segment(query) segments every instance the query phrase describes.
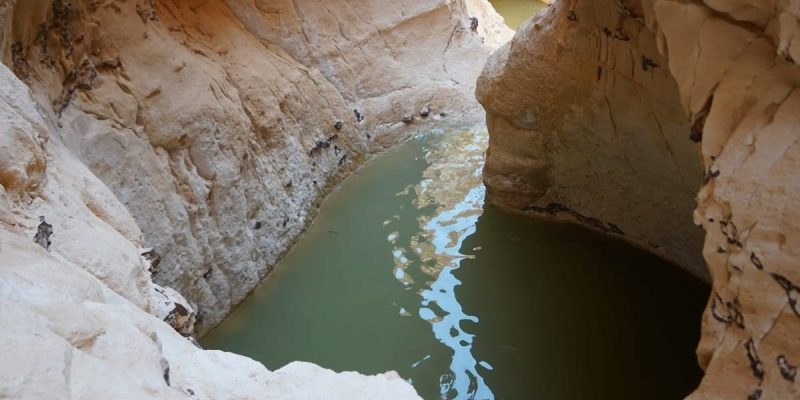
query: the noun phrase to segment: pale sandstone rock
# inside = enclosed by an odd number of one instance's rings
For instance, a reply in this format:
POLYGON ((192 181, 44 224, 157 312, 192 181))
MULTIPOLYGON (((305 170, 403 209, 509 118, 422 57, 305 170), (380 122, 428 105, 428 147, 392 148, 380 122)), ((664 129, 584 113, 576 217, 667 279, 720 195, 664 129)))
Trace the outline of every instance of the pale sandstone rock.
POLYGON ((483 117, 470 93, 488 52, 481 35, 490 46, 499 42, 493 35, 503 30, 499 18, 484 0, 470 0, 467 4, 445 0, 348 2, 307 0, 256 2, 239 0, 194 2, 148 1, 107 2, 79 1, 30 2, 1 0, 0 19, 13 10, 13 22, 1 25, 4 61, 29 83, 41 105, 53 105, 48 114, 57 124, 63 143, 120 198, 143 231, 147 243, 164 257, 155 281, 176 288, 198 312, 197 321, 200 334, 216 324, 264 277, 313 216, 319 202, 334 185, 374 153, 405 138, 414 131, 437 125, 462 125, 478 123, 483 117), (448 115, 406 126, 400 118, 425 106, 448 115), (482 17, 490 31, 474 33, 468 29, 471 9, 482 17), (317 148, 319 140, 331 144, 326 148, 317 148), (358 122, 354 109, 364 118, 358 122))
POLYGON ((599 7, 593 2, 558 2, 523 24, 512 41, 497 52, 488 62, 478 83, 477 96, 486 109, 490 138, 484 175, 489 201, 523 212, 573 220, 639 245, 684 266, 697 276, 708 277, 701 255, 702 231, 692 224, 691 214, 696 190, 702 178, 702 166, 698 145, 689 140, 690 127, 680 106, 678 88, 656 46, 656 38, 636 18, 622 18, 616 6, 599 7), (569 18, 571 11, 576 17, 575 22, 569 18))
MULTIPOLYGON (((618 13, 625 27, 633 20, 644 23, 651 33, 638 28, 639 42, 629 44, 633 55, 643 36, 653 38, 662 57, 653 58, 677 85, 677 92, 661 88, 650 93, 671 108, 682 107, 684 116, 672 114, 669 123, 677 124, 676 135, 683 140, 692 128, 703 139, 700 148, 705 179, 694 181, 697 197, 693 221, 706 230, 703 253, 712 281, 712 293, 703 319, 698 358, 707 375, 689 399, 790 399, 800 397, 795 369, 800 363, 800 309, 797 305, 800 257, 800 181, 796 172, 800 169, 800 94, 800 69, 794 64, 798 54, 795 42, 800 6, 797 1, 708 0, 702 3, 665 0, 645 0, 622 8, 610 0, 591 4, 596 13, 618 13)), ((576 85, 569 75, 552 75, 552 54, 570 53, 570 42, 558 39, 567 37, 596 43, 592 54, 608 54, 599 27, 577 10, 577 28, 563 18, 567 3, 556 3, 551 14, 521 29, 508 51, 491 60, 477 91, 488 110, 491 135, 489 165, 496 165, 485 177, 490 188, 507 188, 494 182, 495 174, 525 174, 542 165, 538 151, 545 136, 561 136, 570 132, 570 127, 559 127, 553 132, 536 131, 540 119, 550 118, 529 97, 547 82, 553 87, 576 85), (535 82, 518 81, 518 107, 510 94, 495 100, 493 94, 511 87, 498 85, 505 75, 515 74, 525 62, 532 65, 527 71, 535 82), (525 149, 513 153, 505 143, 512 140, 525 149), (536 135, 527 137, 520 135, 525 128, 536 135)), ((534 188, 567 187, 567 200, 581 203, 588 194, 571 188, 584 185, 571 174, 548 174, 550 181, 538 186, 534 178, 530 191, 492 191, 495 201, 506 202, 549 194, 536 194, 534 188)), ((638 203, 593 195, 594 205, 575 209, 603 219, 638 203)), ((634 101, 609 93, 609 104, 625 102, 629 106, 614 114, 615 121, 641 118, 634 101)), ((587 131, 587 140, 598 141, 599 148, 618 145, 617 141, 601 139, 608 134, 608 126, 599 125, 587 131)), ((559 147, 550 147, 550 158, 569 158, 578 162, 586 159, 559 147)), ((643 149, 654 161, 665 155, 665 147, 653 145, 643 149)), ((645 190, 667 188, 667 180, 641 183, 645 190)), ((653 211, 683 219, 683 211, 654 207, 653 211)), ((643 129, 636 134, 644 138, 659 138, 659 130, 643 129)), ((593 90, 590 83, 578 80, 578 90, 593 90)), ((678 236, 684 229, 662 231, 678 236)), ((632 163, 639 168, 650 161, 643 160, 632 163)), ((650 232, 644 232, 638 240, 646 240, 650 232)), ((595 61, 591 67, 607 65, 595 61)))
POLYGON ((373 153, 406 138, 413 131, 398 121, 401 115, 427 107, 436 115, 417 127, 475 124, 483 119, 469 93, 501 26, 501 20, 485 2, 471 1, 469 5, 489 23, 485 32, 469 32, 466 5, 443 0, 392 2, 392 8, 375 1, 354 11, 347 3, 289 2, 255 2, 59 1, 31 2, 0 0, 0 58, 32 88, 36 104, 23 84, 0 65, 0 291, 4 363, 0 361, 0 398, 417 398, 412 387, 394 373, 367 377, 354 373, 335 373, 310 364, 294 363, 273 373, 254 361, 228 353, 200 350, 182 335, 192 334, 193 309, 199 309, 201 332, 215 324, 254 287, 307 224, 325 193, 373 153), (186 296, 150 281, 151 260, 140 257, 146 243, 138 226, 142 226, 148 242, 164 256, 155 278, 180 289, 186 296), (31 241, 41 215, 55 229, 49 251, 31 241))
POLYGON ((185 302, 177 292, 154 285, 149 279, 148 262, 140 258, 141 235, 134 220, 111 193, 63 144, 60 131, 45 123, 26 87, 0 64, 0 134, 4 149, 15 158, 0 164, 0 176, 15 176, 14 182, 0 192, 0 327, 0 377, 0 399, 239 399, 418 398, 412 387, 393 372, 369 377, 353 373, 336 373, 311 364, 293 364, 272 373, 253 360, 229 353, 199 349, 174 329, 188 331, 192 321, 166 318, 160 313, 169 311, 164 302, 185 302), (53 243, 49 251, 31 240, 41 214, 54 226, 53 243), (32 164, 43 166, 34 173, 20 173, 20 167, 32 164))

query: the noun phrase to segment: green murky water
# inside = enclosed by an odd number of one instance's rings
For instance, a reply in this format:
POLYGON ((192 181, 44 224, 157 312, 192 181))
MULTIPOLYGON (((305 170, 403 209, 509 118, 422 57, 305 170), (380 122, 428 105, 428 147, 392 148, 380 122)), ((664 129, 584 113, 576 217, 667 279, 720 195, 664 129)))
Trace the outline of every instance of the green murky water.
POLYGON ((516 31, 520 24, 535 14, 541 9, 548 5, 538 0, 490 0, 490 2, 498 13, 503 16, 507 25, 516 31))
POLYGON ((483 205, 484 191, 480 176, 486 139, 484 131, 433 133, 414 140, 366 165, 328 198, 310 229, 253 295, 202 342, 206 347, 233 351, 257 359, 273 370, 293 360, 310 361, 335 370, 355 370, 368 374, 396 369, 425 399, 681 399, 697 385, 701 374, 694 355, 707 288, 675 267, 637 249, 573 226, 525 218, 483 205))

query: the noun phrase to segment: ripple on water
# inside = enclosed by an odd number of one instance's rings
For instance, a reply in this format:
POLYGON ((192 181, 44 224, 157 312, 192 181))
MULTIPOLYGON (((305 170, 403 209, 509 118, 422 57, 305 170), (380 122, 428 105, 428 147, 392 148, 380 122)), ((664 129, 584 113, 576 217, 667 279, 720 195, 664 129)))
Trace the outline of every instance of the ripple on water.
POLYGON ((399 237, 398 232, 394 231, 387 237, 393 246, 396 266, 395 276, 403 285, 409 285, 411 279, 405 269, 414 268, 433 279, 419 284, 415 287, 421 297, 419 317, 431 324, 433 333, 437 340, 452 350, 453 354, 450 364, 450 371, 439 376, 440 397, 444 398, 493 399, 494 395, 476 367, 480 365, 487 370, 493 369, 486 361, 477 361, 472 351, 473 335, 462 329, 463 321, 478 323, 480 319, 464 312, 455 294, 455 287, 462 284, 452 273, 460 267, 461 261, 472 256, 460 252, 464 240, 475 231, 477 222, 482 213, 485 190, 481 180, 483 154, 487 144, 487 135, 483 132, 466 130, 458 133, 442 134, 429 138, 425 156, 428 167, 423 171, 421 181, 411 189, 407 188, 397 195, 415 194, 412 204, 420 211, 417 220, 418 229, 403 241, 399 237), (406 254, 416 254, 414 262, 406 258, 406 254))

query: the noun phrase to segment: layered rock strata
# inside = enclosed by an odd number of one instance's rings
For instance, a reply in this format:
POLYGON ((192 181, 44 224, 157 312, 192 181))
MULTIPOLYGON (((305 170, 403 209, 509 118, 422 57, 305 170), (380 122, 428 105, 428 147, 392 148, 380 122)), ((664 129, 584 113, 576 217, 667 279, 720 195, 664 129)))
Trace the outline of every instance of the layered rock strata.
POLYGON ((798 2, 648 0, 644 1, 560 1, 521 28, 514 40, 491 59, 479 82, 477 92, 487 111, 491 139, 485 178, 492 201, 534 213, 568 217, 643 245, 702 276, 698 254, 702 254, 712 281, 711 295, 703 319, 698 358, 707 375, 689 399, 786 399, 799 397, 796 372, 800 359, 800 308, 796 307, 800 286, 800 217, 798 210, 800 143, 800 71, 795 62, 800 58, 798 2), (688 222, 693 209, 694 222, 705 230, 705 240, 699 238, 688 222))

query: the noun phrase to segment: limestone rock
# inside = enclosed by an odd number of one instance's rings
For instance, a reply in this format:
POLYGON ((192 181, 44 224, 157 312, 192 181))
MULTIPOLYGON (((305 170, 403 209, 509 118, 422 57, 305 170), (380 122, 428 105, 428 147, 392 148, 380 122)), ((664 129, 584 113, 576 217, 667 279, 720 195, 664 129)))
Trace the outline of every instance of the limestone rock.
MULTIPOLYGON (((180 291, 197 311, 197 330, 201 334, 216 324, 255 287, 310 221, 325 193, 373 154, 434 123, 459 125, 483 120, 472 95, 476 78, 502 25, 486 0, 472 0, 466 3, 439 0, 372 1, 356 6, 344 1, 282 0, 266 2, 212 0, 200 3, 163 1, 100 2, 85 0, 42 2, 0 0, 0 18, 14 18, 0 25, 3 61, 28 83, 39 103, 57 126, 58 136, 68 149, 121 200, 145 235, 148 245, 159 250, 162 260, 155 281, 180 291), (426 104, 450 111, 455 118, 410 125, 397 124, 405 111, 400 103, 417 109, 426 104), (308 151, 336 132, 339 151, 308 151), (467 16, 477 15, 491 31, 469 32, 467 16), (331 124, 356 109, 354 124, 331 124), (253 227, 251 220, 260 221, 260 230, 253 227)), ((35 190, 44 161, 33 141, 17 156, 0 158, 14 163, 0 179, 10 196, 35 190)), ((69 233, 56 223, 59 238, 69 233)))
POLYGON ((194 332, 194 325, 196 317, 196 312, 181 294, 168 287, 162 287, 156 284, 152 284, 150 288, 149 297, 150 313, 168 324, 183 336, 191 336, 194 332))
POLYGON ((409 384, 392 372, 368 378, 354 373, 339 374, 308 364, 293 364, 273 373, 252 360, 226 353, 203 351, 190 342, 194 321, 200 334, 217 323, 260 281, 308 223, 326 192, 373 154, 430 125, 409 126, 395 123, 402 117, 400 103, 416 109, 426 104, 452 112, 452 120, 429 119, 431 125, 478 123, 482 118, 470 93, 502 23, 485 0, 471 0, 468 5, 442 0, 371 2, 355 7, 347 2, 214 0, 200 3, 141 0, 125 2, 0 0, 0 163, 0 344, 5 362, 0 362, 0 398, 418 398, 409 384), (43 215, 56 233, 48 251, 31 241, 43 215), (478 15, 492 31, 468 32, 467 15, 478 15), (356 124, 333 123, 353 110, 356 124))
POLYGON ((574 212, 569 217, 592 226, 594 220, 577 218, 581 215, 618 224, 627 239, 646 247, 652 239, 660 248, 653 250, 699 273, 695 247, 701 243, 713 287, 704 317, 698 359, 706 373, 700 387, 688 398, 693 399, 790 399, 800 396, 795 372, 800 360, 800 309, 796 306, 800 290, 800 213, 800 160, 800 98, 796 40, 800 5, 797 1, 709 0, 694 2, 651 0, 620 2, 606 0, 588 3, 555 2, 544 15, 526 22, 508 47, 501 49, 489 62, 479 82, 477 93, 487 111, 491 138, 485 178, 492 201, 545 214, 564 214, 564 207, 548 205, 555 200, 574 212), (685 221, 693 207, 694 222, 705 229, 705 241, 696 236, 685 221), (690 138, 702 142, 696 150, 690 138), (694 201, 687 194, 699 191, 694 201))
POLYGON ((606 7, 597 7, 596 2, 557 2, 520 26, 514 39, 496 52, 488 62, 478 82, 476 95, 486 109, 490 140, 484 173, 489 201, 526 213, 574 221, 640 246, 685 267, 697 276, 708 277, 701 253, 702 231, 694 225, 691 217, 697 189, 702 178, 703 168, 698 146, 688 139, 690 126, 680 105, 678 87, 657 47, 656 35, 647 30, 639 19, 621 17, 615 3, 609 0, 606 7), (641 62, 646 59, 665 67, 644 69, 641 62), (578 21, 567 18, 574 11, 578 21))
POLYGON ((180 334, 191 333, 191 309, 185 299, 172 289, 159 287, 150 281, 148 269, 154 259, 141 257, 141 235, 133 218, 103 183, 72 154, 62 140, 60 131, 39 114, 28 90, 4 65, 0 65, 0 121, 27 126, 10 134, 5 125, 0 125, 4 145, 17 150, 21 163, 2 163, 0 176, 8 176, 20 166, 40 157, 42 169, 23 174, 0 192, 0 353, 0 399, 210 399, 357 398, 367 393, 375 398, 418 399, 412 387, 393 372, 369 377, 353 373, 337 373, 309 364, 293 364, 273 373, 255 361, 230 353, 201 350, 180 334), (48 251, 31 239, 39 223, 38 215, 47 215, 58 236, 48 251), (46 144, 35 139, 44 132, 51 138, 46 144))

